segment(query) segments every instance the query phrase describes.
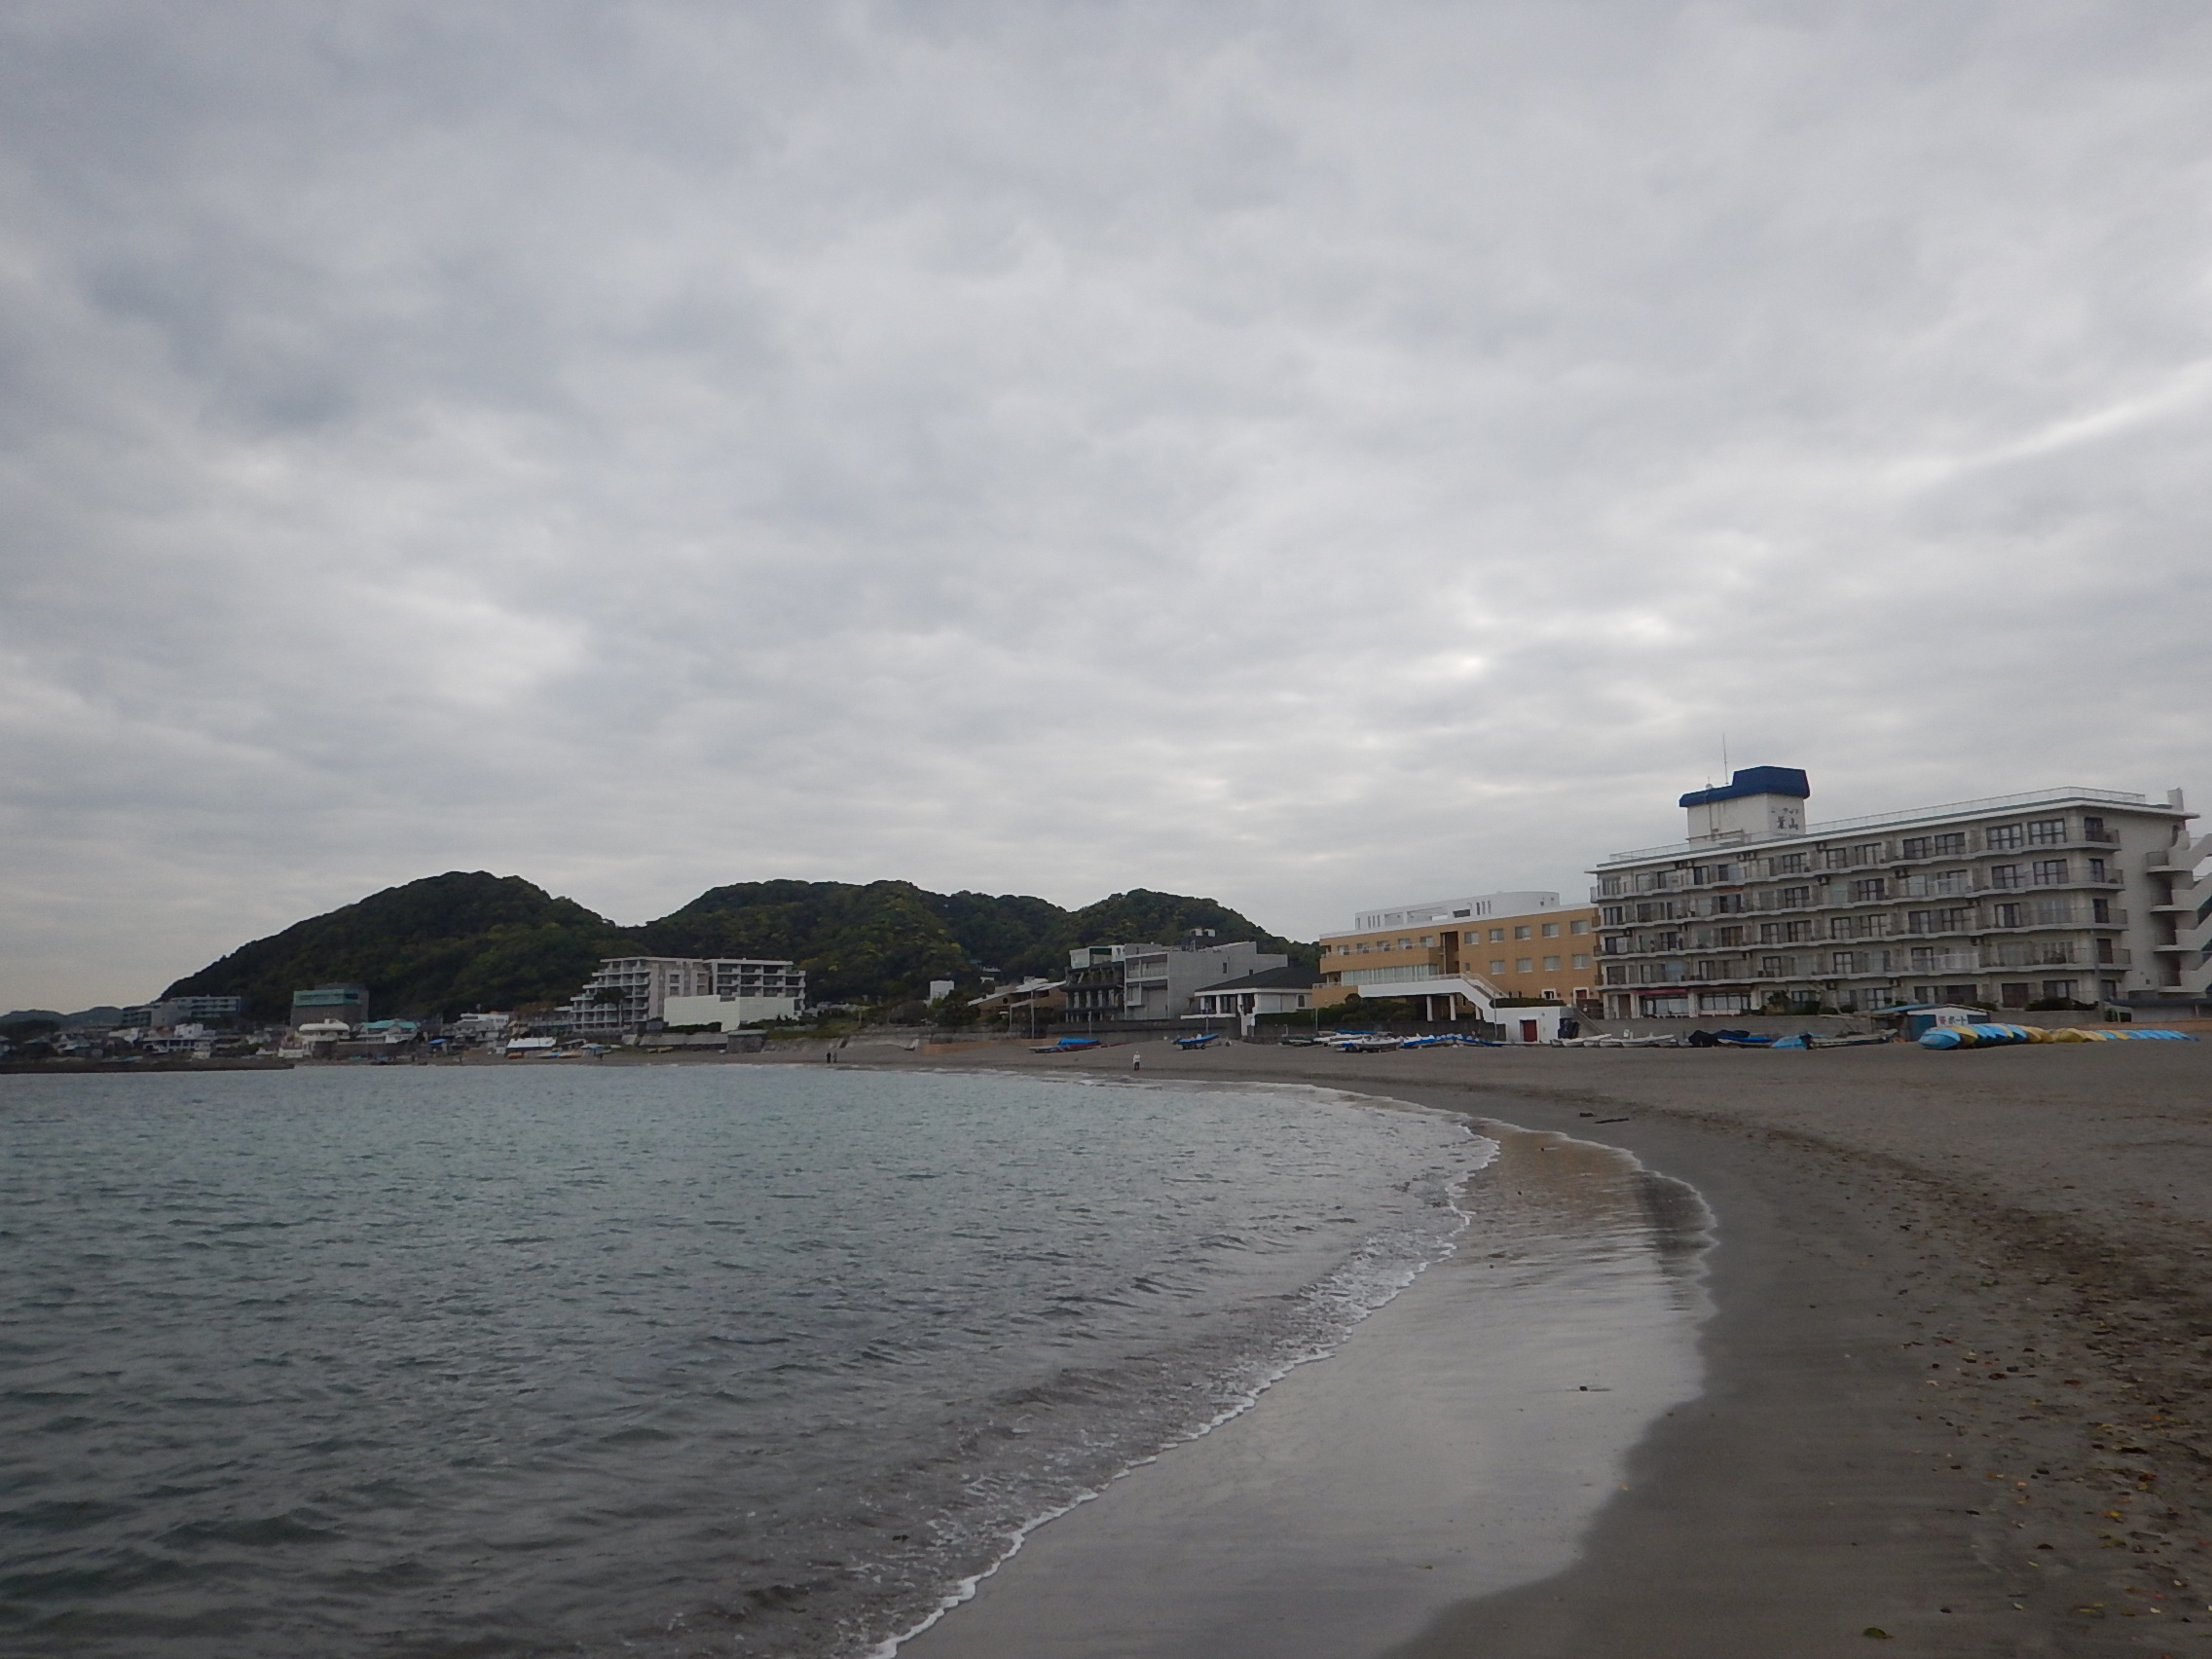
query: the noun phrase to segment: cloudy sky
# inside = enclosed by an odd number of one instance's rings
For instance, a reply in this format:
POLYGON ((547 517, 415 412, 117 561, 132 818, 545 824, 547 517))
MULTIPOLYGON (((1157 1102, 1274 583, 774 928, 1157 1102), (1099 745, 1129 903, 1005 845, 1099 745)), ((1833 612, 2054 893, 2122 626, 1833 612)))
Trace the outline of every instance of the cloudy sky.
POLYGON ((0 1008, 140 998, 238 942, 389 884, 457 866, 519 873, 630 923, 731 879, 895 877, 1083 902, 1133 885, 1210 894, 1307 938, 1370 903, 1496 887, 1578 887, 1591 859, 1677 834, 1675 797, 1733 761, 1808 767, 1820 819, 2070 783, 2212 799, 2204 717, 2212 629, 2212 15, 2194 3, 1663 4, 1661 0, 794 3, 16 0, 0 36, 0 1008))

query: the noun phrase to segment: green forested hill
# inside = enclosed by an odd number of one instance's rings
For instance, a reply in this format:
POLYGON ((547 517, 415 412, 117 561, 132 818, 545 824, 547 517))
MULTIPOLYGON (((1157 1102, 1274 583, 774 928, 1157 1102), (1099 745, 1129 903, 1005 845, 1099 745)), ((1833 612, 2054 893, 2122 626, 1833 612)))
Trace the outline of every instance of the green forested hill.
POLYGON ((373 1016, 409 1015, 564 1001, 590 976, 603 956, 633 948, 631 934, 568 899, 557 899, 520 877, 455 871, 395 887, 247 944, 169 987, 166 994, 241 995, 250 1015, 270 1020, 287 1016, 294 990, 325 982, 353 981, 369 986, 373 1016))
POLYGON ((1312 951, 1264 933, 1242 915, 1207 899, 1131 890, 1072 912, 1033 895, 934 894, 899 880, 861 884, 782 880, 719 886, 657 921, 626 929, 517 877, 456 871, 396 887, 246 945, 169 988, 169 994, 242 994, 255 1017, 281 1018, 296 988, 333 980, 369 985, 375 1015, 412 1015, 559 1003, 578 989, 603 956, 630 953, 793 958, 808 970, 810 993, 822 1001, 877 1001, 914 997, 934 978, 975 982, 979 969, 1008 976, 1061 973, 1073 945, 1128 940, 1176 941, 1188 928, 1213 928, 1224 940, 1253 940, 1309 962, 1312 951))

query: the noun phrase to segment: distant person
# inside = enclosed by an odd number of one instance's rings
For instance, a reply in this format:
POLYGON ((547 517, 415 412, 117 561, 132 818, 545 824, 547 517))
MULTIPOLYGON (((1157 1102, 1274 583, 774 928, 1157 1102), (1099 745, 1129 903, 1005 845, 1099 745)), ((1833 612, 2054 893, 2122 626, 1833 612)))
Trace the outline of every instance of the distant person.
POLYGON ((1141 1053, 1132 1056, 1132 1071, 1141 1071, 1142 1063, 1142 1057, 1141 1053))

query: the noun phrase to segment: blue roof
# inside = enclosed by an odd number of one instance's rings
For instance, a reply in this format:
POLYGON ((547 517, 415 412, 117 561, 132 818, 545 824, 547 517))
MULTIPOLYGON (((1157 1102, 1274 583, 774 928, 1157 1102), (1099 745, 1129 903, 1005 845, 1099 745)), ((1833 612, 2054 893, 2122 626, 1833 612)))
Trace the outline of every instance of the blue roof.
POLYGON ((1678 804, 1684 808, 1763 794, 1777 794, 1808 799, 1810 791, 1807 775, 1802 769, 1769 766, 1759 766, 1736 770, 1727 786, 1686 793, 1679 798, 1678 804))

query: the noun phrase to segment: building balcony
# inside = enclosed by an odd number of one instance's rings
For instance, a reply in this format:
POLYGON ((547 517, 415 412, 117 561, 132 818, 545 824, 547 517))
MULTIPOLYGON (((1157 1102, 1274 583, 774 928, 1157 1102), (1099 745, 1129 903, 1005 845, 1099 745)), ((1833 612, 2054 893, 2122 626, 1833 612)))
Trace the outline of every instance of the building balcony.
POLYGON ((2131 952, 2117 948, 2109 955, 2100 955, 2092 948, 2078 941, 2017 941, 1981 949, 1980 966, 1986 969, 2001 970, 2063 966, 2092 968, 2131 966, 2131 952))
POLYGON ((1976 931, 2005 932, 2043 928, 2114 928, 2127 926, 2130 913, 2126 908, 2107 905, 2101 917, 2091 903, 2080 901, 1998 901, 1982 909, 1987 925, 1976 931), (2040 912, 2009 923, 2002 920, 2000 912, 2015 903, 2020 909, 2040 912))

